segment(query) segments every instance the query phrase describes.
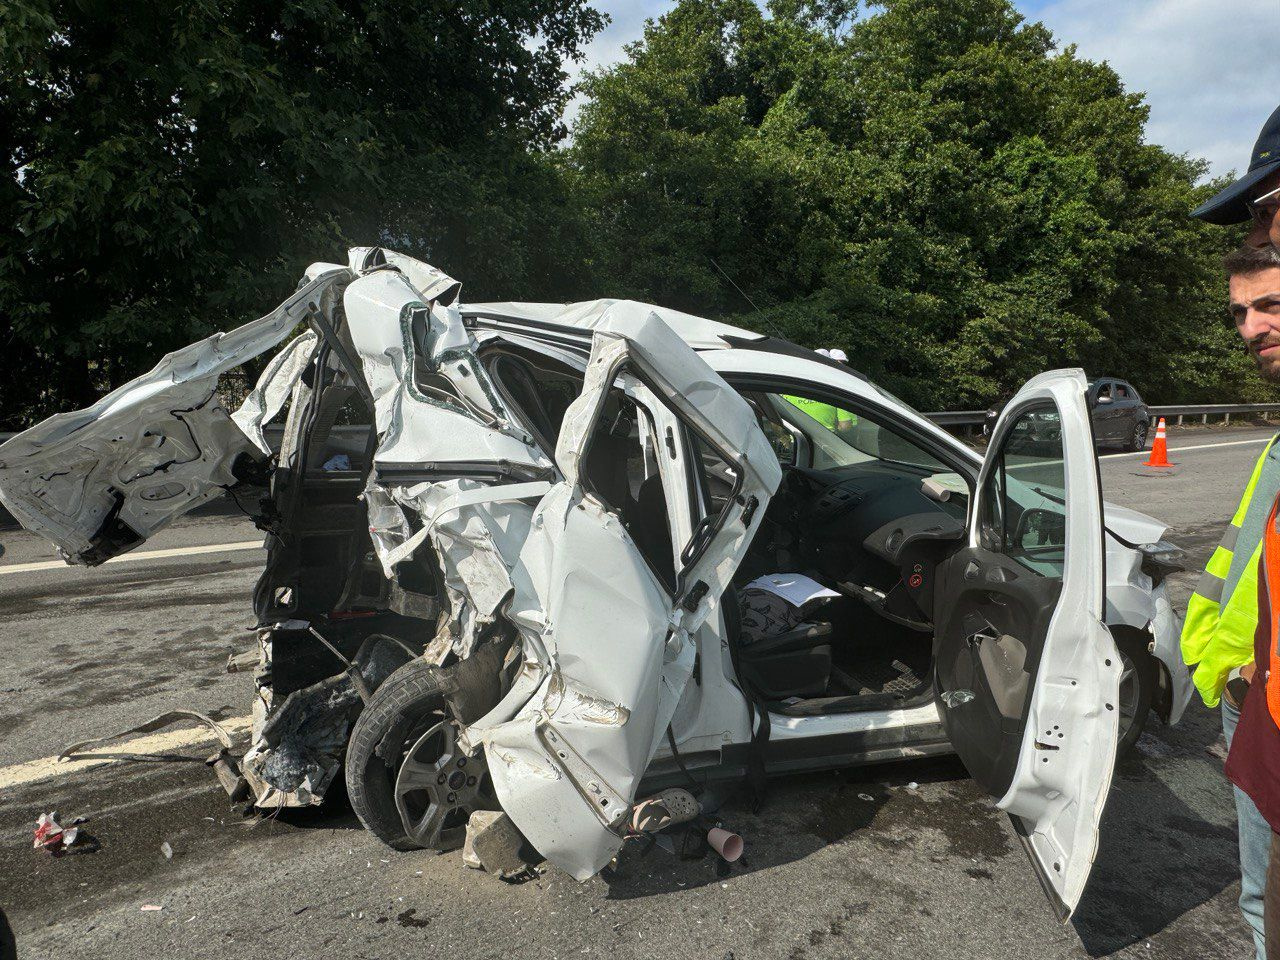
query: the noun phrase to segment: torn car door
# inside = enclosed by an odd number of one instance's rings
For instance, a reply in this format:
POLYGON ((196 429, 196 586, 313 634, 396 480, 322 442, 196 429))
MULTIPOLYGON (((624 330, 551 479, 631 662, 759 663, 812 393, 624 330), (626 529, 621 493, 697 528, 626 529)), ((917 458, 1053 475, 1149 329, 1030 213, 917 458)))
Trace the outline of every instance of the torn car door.
POLYGON ((499 707, 463 732, 468 743, 483 743, 498 799, 516 824, 542 854, 581 881, 601 869, 618 851, 641 779, 694 667, 696 629, 718 605, 779 481, 781 470, 748 405, 651 310, 637 303, 610 304, 596 326, 583 391, 564 414, 555 456, 563 477, 538 504, 512 577, 516 588, 507 614, 523 636, 525 665, 499 707), (694 491, 686 430, 714 448, 734 470, 736 487, 720 514, 703 516, 694 491), (629 481, 611 483, 609 471, 637 462, 634 455, 609 446, 639 436, 647 473, 636 491, 629 481), (628 417, 632 401, 643 428, 619 430, 628 417))
POLYGON ((167 355, 148 373, 124 385, 84 410, 56 415, 0 444, 0 500, 22 525, 54 542, 67 562, 94 566, 133 548, 180 515, 217 496, 236 483, 239 457, 262 458, 260 437, 247 435, 217 397, 219 375, 281 343, 313 311, 335 303, 337 286, 349 279, 349 271, 339 267, 319 271, 270 314, 227 333, 219 333, 167 355))
POLYGON ((1117 747, 1120 658, 1104 620, 1104 562, 1100 488, 1082 370, 1046 372, 1028 382, 1008 404, 997 422, 970 512, 968 542, 940 568, 936 604, 935 662, 939 709, 948 737, 975 780, 999 799, 998 806, 1008 812, 1052 901, 1064 920, 1078 904, 1096 853, 1099 823, 1111 780, 1117 747))

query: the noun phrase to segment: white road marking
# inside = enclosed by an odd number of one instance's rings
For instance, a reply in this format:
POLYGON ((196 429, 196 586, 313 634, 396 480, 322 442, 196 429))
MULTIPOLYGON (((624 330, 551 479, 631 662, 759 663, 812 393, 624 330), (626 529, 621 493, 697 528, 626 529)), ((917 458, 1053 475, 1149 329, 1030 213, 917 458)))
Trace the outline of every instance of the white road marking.
MULTIPOLYGON (((117 563, 238 551, 261 548, 264 543, 260 540, 242 542, 204 545, 133 552, 110 559, 106 563, 117 563)), ((66 569, 76 565, 71 565, 59 560, 4 565, 0 564, 0 575, 55 569, 66 569)))
MULTIPOLYGON (((59 761, 55 755, 0 768, 0 791, 31 783, 63 776, 106 764, 120 761, 103 757, 59 761)), ((163 731, 147 735, 120 744, 93 750, 99 754, 125 753, 140 754, 167 753, 204 743, 217 742, 212 732, 205 727, 201 727, 163 731)), ((218 721, 230 734, 235 735, 250 730, 251 718, 246 716, 230 718, 218 721)))
MULTIPOLYGON (((1225 447, 1265 443, 1270 440, 1271 436, 1260 438, 1174 447, 1169 447, 1167 451, 1171 454, 1180 452, 1225 447)), ((1106 454, 1100 455, 1100 459, 1119 457, 1149 456, 1151 450, 1106 454)))

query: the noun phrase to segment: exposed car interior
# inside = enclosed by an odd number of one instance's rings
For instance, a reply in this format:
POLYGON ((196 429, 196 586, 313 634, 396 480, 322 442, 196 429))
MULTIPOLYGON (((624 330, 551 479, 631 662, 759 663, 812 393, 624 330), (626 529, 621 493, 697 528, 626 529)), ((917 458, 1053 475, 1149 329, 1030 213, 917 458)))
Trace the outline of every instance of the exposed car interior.
POLYGON ((315 641, 308 626, 318 624, 326 640, 346 658, 355 658, 370 637, 390 637, 409 654, 421 650, 434 633, 439 609, 433 572, 422 564, 401 564, 395 581, 388 583, 374 557, 365 502, 360 499, 364 474, 371 452, 372 416, 366 402, 327 345, 320 348, 293 393, 285 419, 281 453, 270 481, 269 492, 257 509, 267 536, 268 559, 254 591, 254 610, 260 624, 276 624, 270 682, 278 698, 320 681, 346 665, 331 650, 315 641))
MULTIPOLYGON (((723 602, 740 680, 774 712, 801 716, 883 709, 926 701, 932 694, 933 572, 963 534, 968 487, 949 467, 904 436, 877 423, 805 396, 744 389, 742 393, 753 408, 784 469, 784 478, 723 602), (797 605, 770 591, 768 577, 822 594, 797 605)), ((618 513, 645 557, 670 587, 672 570, 667 510, 658 477, 644 465, 637 407, 613 397, 588 451, 583 476, 618 513)), ((580 389, 580 373, 537 352, 503 345, 482 353, 482 359, 512 406, 524 412, 541 443, 553 451, 564 409, 580 389)), ((704 447, 700 452, 706 513, 717 513, 732 488, 733 475, 719 457, 704 447)))
MULTIPOLYGON (((738 638, 740 673, 775 713, 806 716, 905 706, 931 696, 934 571, 964 533, 965 485, 930 453, 872 420, 807 397, 760 391, 743 391, 784 466, 784 477, 734 581, 742 620, 749 626, 761 603, 755 593, 780 575, 800 575, 823 588, 824 596, 787 613, 799 623, 778 635, 758 637, 749 631, 738 638)), ((711 499, 726 495, 721 463, 703 453, 711 499)), ((776 619, 779 606, 775 600, 769 615, 776 619)))

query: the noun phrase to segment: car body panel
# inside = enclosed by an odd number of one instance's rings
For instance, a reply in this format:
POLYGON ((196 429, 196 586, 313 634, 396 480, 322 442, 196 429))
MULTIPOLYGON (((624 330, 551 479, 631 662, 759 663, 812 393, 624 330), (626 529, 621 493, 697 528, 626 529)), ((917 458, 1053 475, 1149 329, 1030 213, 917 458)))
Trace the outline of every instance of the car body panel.
POLYGON ((219 333, 165 356, 151 371, 117 389, 84 410, 56 415, 0 445, 0 500, 25 527, 53 541, 69 563, 96 565, 137 546, 178 516, 219 495, 238 481, 232 471, 237 456, 261 451, 217 398, 219 375, 279 344, 346 275, 342 268, 319 273, 267 316, 227 333, 219 333))
MULTIPOLYGON (((580 880, 600 870, 619 850, 637 788, 672 717, 693 668, 696 647, 693 636, 713 612, 757 526, 782 473, 748 405, 652 312, 642 305, 622 302, 606 306, 598 317, 583 391, 566 412, 555 457, 563 479, 539 502, 512 578, 516 589, 509 614, 526 639, 522 677, 495 710, 463 732, 465 741, 484 745, 497 794, 504 809, 544 856, 580 880), (667 592, 645 562, 617 515, 583 486, 580 465, 606 394, 618 380, 654 418, 660 434, 676 425, 662 423, 663 410, 645 395, 651 391, 736 464, 742 473, 738 501, 731 502, 699 552, 684 556, 674 595, 667 592)), ((674 525, 672 544, 685 543, 694 530, 674 525)), ((666 489, 689 490, 682 477, 666 489)), ((676 448, 660 445, 676 461, 676 448)))
MULTIPOLYGON (((1047 627, 1025 714, 1025 729, 1012 781, 997 805, 1012 816, 1046 889, 1068 916, 1079 902, 1096 853, 1099 823, 1108 793, 1117 750, 1120 657, 1103 619, 1105 598, 1103 541, 1100 488, 1085 397, 1086 381, 1082 370, 1045 372, 1029 381, 1006 407, 993 434, 991 452, 1000 451, 1017 415, 1035 402, 1052 403, 1060 415, 1065 488, 1061 493, 1065 518, 1065 552, 1060 592, 1047 627)), ((984 499, 989 496, 988 479, 998 459, 989 454, 979 477, 979 500, 969 512, 969 548, 980 548, 984 499)), ((942 692, 944 722, 948 711, 972 709, 963 698, 948 699, 948 691, 942 692)), ((962 743, 952 729, 952 740, 962 755, 983 745, 962 743)))

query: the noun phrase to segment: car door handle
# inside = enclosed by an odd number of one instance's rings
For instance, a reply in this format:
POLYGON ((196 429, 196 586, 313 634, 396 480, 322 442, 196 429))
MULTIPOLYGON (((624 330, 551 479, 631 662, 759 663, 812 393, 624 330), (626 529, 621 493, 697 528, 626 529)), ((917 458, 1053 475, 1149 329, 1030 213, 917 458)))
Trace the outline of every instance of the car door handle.
POLYGON ((994 628, 989 625, 977 631, 976 631, 965 638, 966 645, 972 649, 977 648, 984 641, 998 639, 999 635, 995 632, 994 628))

